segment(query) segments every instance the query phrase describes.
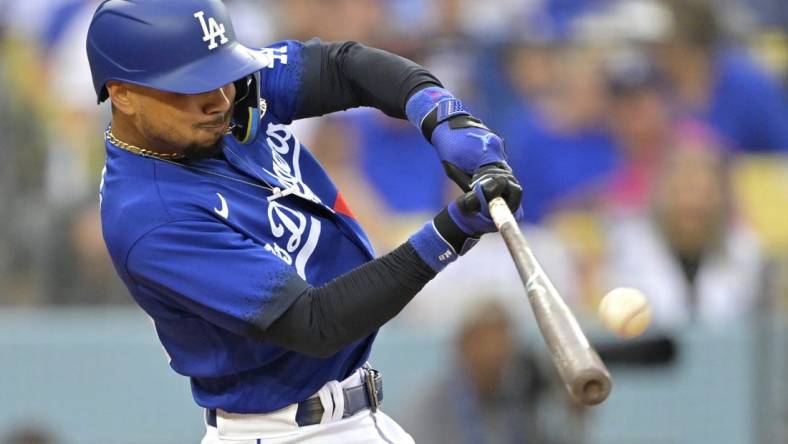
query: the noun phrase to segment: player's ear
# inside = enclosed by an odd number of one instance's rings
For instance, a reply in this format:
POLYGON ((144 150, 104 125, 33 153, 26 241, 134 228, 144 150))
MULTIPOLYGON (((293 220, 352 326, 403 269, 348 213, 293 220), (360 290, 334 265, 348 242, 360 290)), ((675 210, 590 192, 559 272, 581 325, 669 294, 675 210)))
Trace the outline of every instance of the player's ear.
POLYGON ((133 92, 127 83, 114 81, 109 81, 106 85, 114 110, 121 112, 123 114, 130 115, 134 114, 133 98, 132 97, 133 92))

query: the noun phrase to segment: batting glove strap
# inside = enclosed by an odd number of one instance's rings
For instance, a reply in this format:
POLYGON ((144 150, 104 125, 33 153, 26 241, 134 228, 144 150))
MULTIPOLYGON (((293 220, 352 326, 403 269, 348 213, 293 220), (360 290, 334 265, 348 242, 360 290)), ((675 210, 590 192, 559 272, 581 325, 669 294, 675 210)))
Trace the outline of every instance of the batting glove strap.
POLYGON ((479 239, 464 233, 452 220, 447 210, 443 210, 431 221, 425 224, 423 228, 417 232, 408 240, 424 262, 428 264, 435 272, 439 272, 478 242, 479 239))
POLYGON ((433 223, 438 233, 448 242, 452 249, 460 255, 464 255, 469 249, 479 241, 480 233, 470 233, 462 229, 451 216, 451 211, 452 207, 451 205, 439 213, 434 219, 433 223))
POLYGON ((462 103, 456 99, 449 99, 441 102, 432 109, 423 119, 420 128, 427 141, 432 142, 432 135, 439 124, 448 121, 450 128, 455 129, 473 127, 489 130, 481 121, 471 116, 468 112, 464 110, 462 103))
POLYGON ((420 129, 424 120, 429 113, 435 109, 440 102, 449 100, 459 102, 449 91, 441 87, 431 86, 418 91, 411 96, 406 103, 405 112, 408 119, 413 125, 420 129))
POLYGON ((428 87, 417 92, 409 99, 406 105, 406 114, 409 120, 418 128, 419 128, 426 139, 431 142, 432 134, 437 126, 441 123, 448 120, 452 121, 456 118, 470 119, 472 125, 479 125, 483 126, 480 121, 470 116, 470 112, 466 111, 462 102, 454 97, 449 91, 439 87, 428 87))

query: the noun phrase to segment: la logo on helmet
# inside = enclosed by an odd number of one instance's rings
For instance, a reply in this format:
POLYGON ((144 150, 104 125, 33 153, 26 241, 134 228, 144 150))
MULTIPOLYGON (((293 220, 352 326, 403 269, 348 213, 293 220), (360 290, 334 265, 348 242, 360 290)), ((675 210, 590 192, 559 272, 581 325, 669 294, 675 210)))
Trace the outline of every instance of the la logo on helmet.
POLYGON ((217 37, 221 37, 220 43, 223 44, 229 42, 225 35, 225 28, 224 24, 219 24, 213 17, 209 17, 208 22, 206 23, 204 10, 194 13, 194 17, 198 19, 202 28, 204 34, 203 39, 204 43, 210 41, 208 48, 210 50, 214 49, 219 46, 216 41, 217 37))

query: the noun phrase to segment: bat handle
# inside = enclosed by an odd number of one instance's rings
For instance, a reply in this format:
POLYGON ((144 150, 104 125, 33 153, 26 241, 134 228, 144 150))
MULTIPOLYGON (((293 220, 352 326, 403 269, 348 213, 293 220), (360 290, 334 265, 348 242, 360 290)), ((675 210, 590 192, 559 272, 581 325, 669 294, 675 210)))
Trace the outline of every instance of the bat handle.
POLYGON ((506 223, 517 224, 517 223, 511 211, 505 201, 502 197, 496 197, 489 202, 489 212, 499 232, 506 223))

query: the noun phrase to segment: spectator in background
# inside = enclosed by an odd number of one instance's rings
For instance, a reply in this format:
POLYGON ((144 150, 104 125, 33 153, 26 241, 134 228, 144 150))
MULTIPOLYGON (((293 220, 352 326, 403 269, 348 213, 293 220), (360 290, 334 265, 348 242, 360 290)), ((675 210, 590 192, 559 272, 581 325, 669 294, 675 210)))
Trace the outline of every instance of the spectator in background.
POLYGON ((415 441, 433 444, 478 444, 519 443, 548 444, 562 442, 578 443, 577 437, 569 433, 577 423, 562 423, 562 430, 547 430, 548 405, 552 396, 562 388, 554 387, 537 364, 536 358, 527 351, 523 351, 516 342, 505 307, 491 299, 481 299, 467 310, 455 340, 456 359, 454 367, 411 408, 406 423, 415 441))
POLYGON ((606 65, 608 93, 608 124, 617 150, 621 159, 620 167, 611 174, 605 197, 609 206, 617 211, 642 211, 646 206, 661 159, 665 153, 673 127, 667 104, 665 100, 663 83, 655 68, 641 53, 634 50, 625 50, 611 55, 606 65))
POLYGON ((677 113, 705 121, 724 137, 734 150, 747 152, 780 151, 788 152, 788 99, 777 81, 771 78, 741 50, 732 46, 725 39, 719 16, 710 0, 664 0, 671 10, 673 18, 673 29, 669 36, 657 49, 658 59, 670 83, 673 93, 673 103, 677 113))
POLYGON ((732 207, 732 198, 724 149, 713 133, 706 127, 696 124, 685 124, 679 129, 670 151, 660 168, 649 211, 637 216, 633 215, 612 219, 608 225, 608 247, 607 251, 609 287, 626 286, 639 288, 647 294, 652 304, 654 324, 663 328, 679 327, 694 322, 723 324, 728 321, 745 316, 755 307, 761 286, 763 261, 756 239, 736 220, 732 207))

